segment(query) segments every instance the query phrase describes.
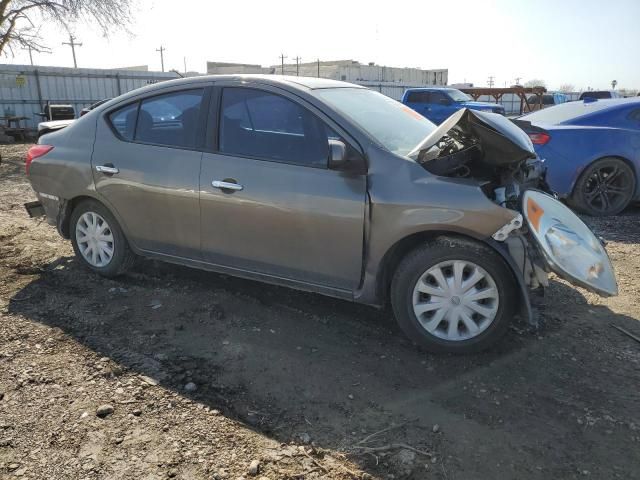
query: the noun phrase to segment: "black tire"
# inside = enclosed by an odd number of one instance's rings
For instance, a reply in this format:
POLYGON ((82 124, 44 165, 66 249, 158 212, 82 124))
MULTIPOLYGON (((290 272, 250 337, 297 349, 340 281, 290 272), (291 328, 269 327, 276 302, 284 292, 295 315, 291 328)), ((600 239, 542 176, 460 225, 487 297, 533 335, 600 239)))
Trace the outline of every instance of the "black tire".
POLYGON ((408 337, 418 345, 431 352, 464 354, 482 351, 497 342, 505 333, 516 311, 520 298, 516 281, 510 268, 502 257, 488 246, 472 240, 453 237, 439 237, 433 241, 422 245, 406 255, 399 264, 394 274, 391 285, 391 302, 397 322, 408 337), (414 289, 419 279, 431 268, 441 263, 456 260, 471 262, 485 270, 492 278, 496 286, 498 297, 498 308, 492 322, 480 333, 470 338, 453 341, 441 338, 427 331, 418 320, 413 307, 414 289))
POLYGON ((613 157, 607 157, 596 161, 587 167, 579 177, 569 201, 570 205, 581 212, 593 216, 606 216, 618 214, 624 210, 633 199, 636 187, 636 178, 633 170, 624 160, 613 157))
POLYGON ((78 204, 73 211, 70 220, 70 237, 75 254, 79 261, 85 266, 103 276, 110 278, 115 277, 124 273, 132 266, 135 261, 136 256, 131 250, 122 230, 117 221, 107 208, 97 201, 93 200, 85 200, 78 204), (95 266, 85 259, 80 250, 76 236, 76 227, 82 215, 88 212, 92 212, 97 214, 105 220, 113 237, 113 255, 106 265, 102 266, 95 266))

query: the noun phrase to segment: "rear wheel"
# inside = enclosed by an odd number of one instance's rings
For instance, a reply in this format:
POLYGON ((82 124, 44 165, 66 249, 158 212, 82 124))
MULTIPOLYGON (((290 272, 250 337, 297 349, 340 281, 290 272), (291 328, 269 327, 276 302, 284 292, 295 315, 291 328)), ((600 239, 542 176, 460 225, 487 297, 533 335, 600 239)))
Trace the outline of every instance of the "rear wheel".
POLYGON ((618 158, 610 157, 598 160, 591 165, 582 173, 577 182, 570 202, 574 207, 584 213, 594 216, 616 215, 625 209, 633 198, 636 186, 636 180, 632 168, 624 161, 618 158))
POLYGON ((505 262, 495 251, 479 243, 464 239, 440 238, 413 251, 402 260, 395 273, 391 287, 392 306, 399 325, 410 338, 425 349, 436 352, 469 353, 485 349, 497 341, 506 331, 515 311, 517 292, 511 271, 505 262))
POLYGON ((122 230, 113 216, 102 204, 93 200, 86 200, 77 205, 73 211, 71 218, 70 231, 73 248, 76 255, 83 264, 92 270, 106 277, 113 277, 123 273, 134 263, 135 255, 131 251, 122 230))

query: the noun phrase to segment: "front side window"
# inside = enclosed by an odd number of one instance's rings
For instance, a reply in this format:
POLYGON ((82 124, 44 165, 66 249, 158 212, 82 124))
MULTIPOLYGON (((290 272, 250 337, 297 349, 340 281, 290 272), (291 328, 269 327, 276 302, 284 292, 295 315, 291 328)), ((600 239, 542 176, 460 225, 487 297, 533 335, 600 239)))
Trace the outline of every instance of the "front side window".
POLYGON ((280 162, 319 167, 326 167, 328 159, 328 142, 330 129, 318 118, 305 108, 282 96, 259 90, 247 88, 224 88, 222 97, 219 148, 222 153, 272 160, 280 162))
POLYGON ((449 98, 455 102, 460 103, 469 101, 473 100, 468 95, 459 90, 455 89, 452 89, 447 91, 449 98))
POLYGON ((445 105, 450 103, 452 101, 444 94, 440 92, 432 92, 431 97, 431 102, 432 104, 445 105))
POLYGON ((186 91, 176 92, 152 97, 142 101, 140 107, 134 140, 139 142, 178 147, 189 148, 195 148, 198 126, 198 122, 204 89, 195 89, 186 91))

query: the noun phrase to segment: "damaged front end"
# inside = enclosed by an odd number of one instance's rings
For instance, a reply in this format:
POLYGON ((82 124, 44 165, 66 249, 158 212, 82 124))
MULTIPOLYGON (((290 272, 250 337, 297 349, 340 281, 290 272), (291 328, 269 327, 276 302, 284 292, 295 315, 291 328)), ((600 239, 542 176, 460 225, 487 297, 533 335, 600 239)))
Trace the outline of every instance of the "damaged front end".
MULTIPOLYGON (((409 156, 434 175, 456 178, 468 178, 478 181, 485 195, 496 204, 514 211, 513 219, 492 235, 492 240, 508 251, 510 263, 530 290, 548 286, 548 273, 553 272, 572 283, 604 296, 617 295, 617 286, 612 265, 602 244, 577 215, 556 199, 546 183, 544 161, 538 158, 529 137, 521 129, 501 115, 465 109, 457 112, 444 122, 420 143, 409 156)), ((534 325, 536 320, 528 315, 534 325)))

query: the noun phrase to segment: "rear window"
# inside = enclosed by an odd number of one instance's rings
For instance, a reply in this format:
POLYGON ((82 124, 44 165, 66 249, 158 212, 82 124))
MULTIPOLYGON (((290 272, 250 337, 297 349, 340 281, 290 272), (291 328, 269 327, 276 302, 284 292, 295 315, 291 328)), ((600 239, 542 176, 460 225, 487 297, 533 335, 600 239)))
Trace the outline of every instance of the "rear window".
POLYGON ((430 92, 426 91, 414 91, 408 93, 406 102, 411 103, 430 103, 430 92))
POLYGON ((612 96, 610 92, 606 91, 591 91, 589 92, 584 92, 580 95, 579 99, 582 100, 586 98, 605 99, 612 98, 612 96))
MULTIPOLYGON (((555 103, 553 95, 543 95, 542 98, 542 104, 545 105, 554 105, 555 103)), ((529 104, 539 104, 539 100, 538 96, 534 95, 532 95, 527 99, 529 104)))
POLYGON ((569 121, 582 116, 587 115, 610 108, 612 104, 606 101, 601 102, 585 103, 581 101, 569 102, 561 104, 525 115, 519 118, 536 123, 556 124, 569 121))

